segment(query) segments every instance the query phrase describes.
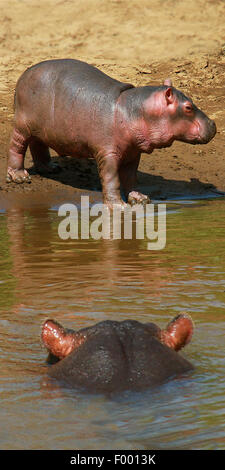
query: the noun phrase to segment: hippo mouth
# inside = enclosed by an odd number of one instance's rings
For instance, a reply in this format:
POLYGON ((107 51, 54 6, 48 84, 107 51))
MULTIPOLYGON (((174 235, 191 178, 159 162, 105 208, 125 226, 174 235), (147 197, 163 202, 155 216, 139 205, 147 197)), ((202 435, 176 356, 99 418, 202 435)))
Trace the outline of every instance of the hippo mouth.
MULTIPOLYGON (((185 141, 193 145, 200 145, 209 143, 214 137, 216 133, 216 126, 208 133, 203 135, 199 132, 200 133, 196 136, 191 137, 185 141)), ((184 139, 177 139, 182 141, 184 139)))
POLYGON ((202 136, 200 132, 199 135, 199 144, 206 144, 211 141, 214 137, 217 131, 215 122, 211 120, 209 120, 207 131, 202 133, 203 134, 202 136))
POLYGON ((193 128, 192 132, 190 132, 189 136, 186 136, 186 139, 182 139, 182 137, 177 139, 178 140, 184 141, 193 145, 200 145, 209 143, 214 137, 217 131, 215 122, 209 119, 206 126, 205 123, 195 122, 194 128, 193 128))
POLYGON ((212 140, 216 133, 216 131, 214 132, 209 136, 208 135, 204 137, 198 136, 200 137, 196 139, 193 143, 194 145, 197 144, 206 144, 210 142, 212 140))

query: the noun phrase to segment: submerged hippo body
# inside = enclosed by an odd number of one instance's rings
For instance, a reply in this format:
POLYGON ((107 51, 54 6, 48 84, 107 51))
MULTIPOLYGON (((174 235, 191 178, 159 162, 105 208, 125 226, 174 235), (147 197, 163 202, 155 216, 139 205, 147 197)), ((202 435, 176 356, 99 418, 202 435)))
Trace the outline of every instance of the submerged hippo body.
POLYGON ((53 149, 60 155, 87 157, 91 156, 96 158, 103 191, 103 201, 109 205, 113 203, 123 204, 120 192, 121 188, 130 203, 147 201, 148 197, 135 191, 136 174, 139 163, 141 152, 152 153, 154 149, 170 146, 175 139, 194 144, 208 143, 216 133, 216 124, 194 105, 192 101, 172 86, 170 80, 166 80, 162 86, 156 87, 149 86, 137 87, 113 79, 91 65, 77 60, 63 59, 45 61, 33 66, 25 71, 18 81, 15 94, 15 123, 10 142, 8 160, 7 181, 22 182, 31 180, 24 166, 24 156, 29 145, 35 167, 40 171, 51 169, 49 147, 53 149))
POLYGON ((47 320, 42 327, 42 341, 50 353, 51 357, 60 361, 49 367, 48 372, 50 376, 71 387, 84 389, 90 392, 116 392, 124 390, 140 390, 162 384, 170 378, 183 374, 193 369, 192 365, 177 352, 190 341, 193 330, 193 325, 190 317, 185 314, 181 314, 177 317, 163 330, 151 323, 143 324, 137 321, 129 320, 120 322, 114 321, 105 321, 79 331, 67 330, 53 320, 47 320))

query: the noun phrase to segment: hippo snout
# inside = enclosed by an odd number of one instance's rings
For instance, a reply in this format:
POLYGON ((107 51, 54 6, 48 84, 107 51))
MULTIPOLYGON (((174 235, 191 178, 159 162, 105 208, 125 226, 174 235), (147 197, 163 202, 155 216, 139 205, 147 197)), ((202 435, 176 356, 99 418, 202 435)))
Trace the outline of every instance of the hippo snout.
POLYGON ((195 143, 202 144, 206 144, 211 141, 214 137, 217 131, 216 125, 214 120, 209 119, 207 116, 204 116, 204 120, 199 122, 200 128, 200 133, 198 141, 198 142, 195 143))
POLYGON ((216 126, 215 121, 211 120, 212 119, 207 118, 207 123, 205 127, 205 134, 201 140, 200 143, 202 144, 206 144, 211 141, 214 137, 217 131, 217 130, 216 126))

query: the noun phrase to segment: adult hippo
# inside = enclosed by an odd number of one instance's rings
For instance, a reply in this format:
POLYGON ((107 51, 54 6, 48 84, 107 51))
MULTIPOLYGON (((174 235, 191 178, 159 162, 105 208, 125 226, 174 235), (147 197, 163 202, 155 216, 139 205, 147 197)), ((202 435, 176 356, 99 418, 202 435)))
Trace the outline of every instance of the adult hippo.
POLYGON ((124 390, 141 390, 162 384, 173 377, 182 375, 193 369, 192 364, 177 352, 190 341, 193 331, 193 324, 191 318, 186 314, 180 314, 169 323, 165 330, 161 330, 158 326, 152 323, 141 323, 135 320, 115 321, 107 320, 77 331, 65 329, 57 322, 49 319, 43 324, 41 336, 43 343, 49 352, 51 357, 58 361, 49 367, 48 372, 50 376, 71 387, 84 389, 90 392, 116 392, 124 390))

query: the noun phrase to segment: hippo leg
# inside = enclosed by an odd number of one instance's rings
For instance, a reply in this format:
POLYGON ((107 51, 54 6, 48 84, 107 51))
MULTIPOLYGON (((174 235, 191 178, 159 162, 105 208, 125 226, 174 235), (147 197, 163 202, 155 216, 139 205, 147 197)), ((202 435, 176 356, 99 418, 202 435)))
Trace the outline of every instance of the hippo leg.
POLYGON ((96 157, 100 179, 101 179, 103 195, 103 202, 111 209, 113 206, 113 204, 117 204, 121 206, 126 206, 126 204, 121 198, 120 188, 119 169, 119 157, 116 155, 99 155, 99 153, 96 157))
POLYGON ((151 202, 148 196, 143 194, 140 192, 135 190, 137 178, 137 169, 139 164, 140 158, 139 154, 133 161, 128 164, 122 164, 120 168, 120 180, 126 197, 129 204, 132 206, 136 204, 146 204, 151 202))
POLYGON ((8 164, 6 180, 8 182, 14 182, 19 183, 30 182, 31 179, 28 173, 24 168, 24 161, 25 155, 29 142, 30 137, 26 136, 19 130, 15 127, 13 130, 10 141, 9 149, 8 154, 8 164))
POLYGON ((29 142, 29 146, 33 160, 35 169, 38 173, 57 173, 59 172, 61 168, 58 164, 52 162, 48 146, 38 139, 34 137, 32 137, 29 142))

